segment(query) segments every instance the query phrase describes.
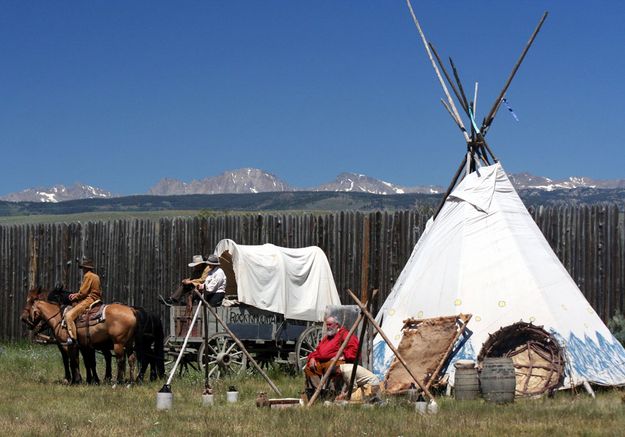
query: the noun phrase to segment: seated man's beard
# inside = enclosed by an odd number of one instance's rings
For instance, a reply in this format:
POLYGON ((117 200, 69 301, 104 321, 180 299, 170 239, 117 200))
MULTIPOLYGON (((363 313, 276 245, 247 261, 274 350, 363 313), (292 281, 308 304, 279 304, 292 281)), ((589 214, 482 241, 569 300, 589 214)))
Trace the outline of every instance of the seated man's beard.
POLYGON ((328 328, 327 335, 331 337, 335 335, 338 331, 338 327, 333 327, 335 328, 329 329, 328 328))

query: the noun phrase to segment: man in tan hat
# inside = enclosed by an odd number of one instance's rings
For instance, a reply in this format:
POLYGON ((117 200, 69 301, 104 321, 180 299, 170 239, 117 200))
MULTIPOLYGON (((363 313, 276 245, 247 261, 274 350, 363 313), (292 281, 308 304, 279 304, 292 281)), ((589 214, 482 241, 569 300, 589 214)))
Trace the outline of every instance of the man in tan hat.
POLYGON ((216 255, 211 254, 206 261, 208 265, 207 269, 210 268, 209 272, 203 284, 199 285, 198 289, 204 292, 205 298, 212 307, 217 307, 221 305, 225 296, 227 278, 223 270, 221 269, 219 259, 216 255))
POLYGON ((177 288, 171 296, 167 298, 160 297, 162 303, 169 305, 179 303, 183 295, 185 295, 204 283, 208 275, 211 270, 211 266, 207 262, 202 255, 194 255, 191 263, 188 264, 189 267, 194 268, 190 278, 186 278, 181 281, 181 285, 177 288))
POLYGON ((94 302, 101 299, 101 288, 99 276, 93 272, 94 268, 92 260, 84 258, 78 266, 82 269, 83 275, 82 283, 78 292, 69 295, 70 301, 77 302, 73 307, 66 312, 65 319, 68 332, 68 339, 67 344, 71 345, 76 343, 77 335, 75 324, 75 320, 94 302))

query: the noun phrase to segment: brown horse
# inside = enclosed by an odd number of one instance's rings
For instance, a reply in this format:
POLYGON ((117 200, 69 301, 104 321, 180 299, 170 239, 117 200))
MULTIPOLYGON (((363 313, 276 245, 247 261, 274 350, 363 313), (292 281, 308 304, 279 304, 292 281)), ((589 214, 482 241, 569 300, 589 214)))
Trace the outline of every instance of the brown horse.
MULTIPOLYGON (((94 326, 77 328, 78 342, 82 351, 86 348, 108 350, 112 347, 117 360, 117 381, 122 383, 125 372, 126 356, 129 355, 130 373, 130 379, 133 379, 135 357, 132 355, 134 344, 134 336, 137 325, 137 319, 136 315, 139 310, 120 304, 111 304, 106 306, 106 313, 105 320, 94 326)), ((42 299, 41 295, 31 290, 27 297, 27 302, 21 317, 26 324, 35 329, 45 323, 50 327, 56 340, 64 352, 69 355, 69 364, 72 383, 79 383, 82 379, 79 373, 78 352, 76 348, 68 348, 66 344, 68 335, 66 329, 62 327, 62 315, 60 305, 42 299)))
MULTIPOLYGON (((30 310, 35 300, 46 300, 60 306, 71 304, 68 297, 71 292, 64 290, 63 284, 57 284, 53 290, 49 292, 38 286, 30 290, 27 295, 27 301, 22 313, 21 320, 34 332, 36 339, 45 328, 51 329, 42 319, 38 326, 30 324, 30 310)), ((81 346, 80 351, 83 357, 86 373, 86 380, 88 384, 99 384, 100 382, 96 368, 96 357, 94 348, 81 346)), ((66 383, 72 382, 72 374, 70 368, 70 361, 68 351, 56 339, 52 338, 57 345, 61 354, 64 366, 66 383)), ((105 362, 105 381, 111 381, 112 377, 111 356, 110 345, 103 345, 97 348, 103 355, 105 362)), ((41 335, 45 343, 49 343, 51 339, 48 335, 41 335)), ((81 377, 78 373, 77 377, 81 377)), ((80 378, 79 380, 74 382, 80 382, 80 378)))

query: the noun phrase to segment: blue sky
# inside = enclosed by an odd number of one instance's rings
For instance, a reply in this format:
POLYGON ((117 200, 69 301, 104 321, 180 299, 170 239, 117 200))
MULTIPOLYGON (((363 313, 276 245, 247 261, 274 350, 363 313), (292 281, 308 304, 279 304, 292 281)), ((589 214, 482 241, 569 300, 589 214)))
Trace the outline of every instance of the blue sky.
MULTIPOLYGON (((4 1, 0 1, 0 99, 1 195, 30 187, 83 182, 121 194, 144 193, 164 176, 188 181, 243 167, 262 168, 301 188, 331 181, 339 172, 354 171, 403 185, 447 184, 464 152, 463 139, 439 101, 443 95, 403 0, 317 1, 110 1, 4 1)), ((625 177, 625 2, 537 1, 412 1, 425 33, 443 57, 452 56, 468 89, 479 81, 478 115, 484 117, 544 10, 551 13, 506 96, 521 121, 517 122, 505 111, 500 112, 487 138, 509 173, 525 171, 556 178, 581 175, 604 179, 625 177)))

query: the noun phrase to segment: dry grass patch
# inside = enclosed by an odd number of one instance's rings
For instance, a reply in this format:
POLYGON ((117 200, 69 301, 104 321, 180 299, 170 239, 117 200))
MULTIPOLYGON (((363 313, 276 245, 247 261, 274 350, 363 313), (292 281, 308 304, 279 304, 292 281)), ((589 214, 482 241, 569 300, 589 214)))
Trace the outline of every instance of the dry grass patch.
MULTIPOLYGON (((208 408, 201 406, 202 374, 192 372, 181 379, 175 379, 173 384, 174 402, 172 411, 155 411, 156 394, 163 382, 145 384, 129 388, 122 386, 64 386, 60 380, 63 373, 58 352, 55 348, 28 344, 2 346, 0 358, 0 432, 4 435, 53 435, 68 434, 96 436, 121 435, 272 435, 311 436, 336 435, 340 436, 461 435, 465 436, 538 435, 622 435, 625 428, 625 409, 620 392, 613 390, 601 392, 595 401, 585 394, 559 393, 555 399, 521 400, 511 405, 499 406, 482 402, 456 402, 452 399, 439 398, 440 412, 434 416, 419 416, 409 404, 395 399, 383 408, 349 407, 327 407, 319 404, 310 409, 266 410, 255 407, 255 398, 259 391, 271 392, 264 380, 254 375, 219 382, 216 387, 216 405, 208 408), (232 404, 225 403, 225 391, 229 385, 238 386, 240 393, 240 403, 232 404)), ((298 396, 303 384, 302 377, 290 377, 273 370, 271 376, 286 396, 298 396)))

